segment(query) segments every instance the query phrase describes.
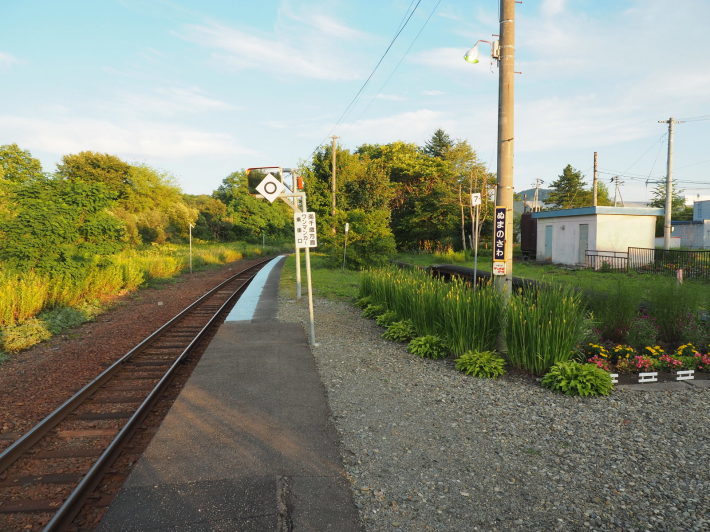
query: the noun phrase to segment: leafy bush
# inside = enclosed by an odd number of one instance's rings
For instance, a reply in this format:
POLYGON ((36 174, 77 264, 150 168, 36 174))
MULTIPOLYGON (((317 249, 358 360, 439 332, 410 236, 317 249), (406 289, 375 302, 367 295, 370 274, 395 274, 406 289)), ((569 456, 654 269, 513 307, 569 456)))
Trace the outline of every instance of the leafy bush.
POLYGON ((445 358, 448 354, 449 350, 445 341, 439 337, 434 335, 426 335, 415 338, 409 343, 408 348, 409 352, 423 358, 438 359, 445 358))
POLYGON ((362 309, 366 308, 367 306, 373 303, 372 297, 368 296, 363 296, 365 297, 361 297, 356 301, 355 305, 362 309))
POLYGON ((646 316, 639 316, 631 322, 627 337, 627 343, 640 352, 645 346, 651 345, 655 345, 658 339, 658 329, 653 318, 646 316))
POLYGON ((676 357, 681 361, 683 370, 697 370, 700 363, 700 359, 699 357, 683 355, 683 356, 676 357))
POLYGON ((39 314, 38 318, 43 321, 50 333, 57 334, 64 330, 81 324, 87 321, 88 317, 85 313, 78 309, 70 307, 58 307, 56 308, 39 314))
POLYGON ((376 323, 381 326, 386 327, 398 320, 397 314, 393 311, 387 311, 376 317, 376 323))
POLYGON ((413 322, 410 320, 400 320, 402 321, 395 322, 389 325, 387 329, 382 335, 382 337, 388 340, 399 342, 407 342, 414 337, 416 333, 413 322))
POLYGON ((463 372, 468 375, 471 375, 482 378, 496 378, 505 373, 505 360, 499 355, 491 351, 468 351, 455 360, 456 369, 463 372))
POLYGON ((613 387, 610 374, 593 364, 581 364, 573 361, 557 362, 542 379, 542 385, 554 391, 568 395, 587 396, 609 395, 613 387))
POLYGON ((23 323, 12 326, 8 326, 3 328, 0 335, 1 339, 2 349, 8 353, 12 353, 20 351, 48 339, 52 336, 50 332, 42 321, 36 318, 31 318, 23 323))
POLYGON ((376 305, 370 304, 362 311, 362 316, 366 318, 374 318, 385 312, 384 306, 380 305, 376 305))

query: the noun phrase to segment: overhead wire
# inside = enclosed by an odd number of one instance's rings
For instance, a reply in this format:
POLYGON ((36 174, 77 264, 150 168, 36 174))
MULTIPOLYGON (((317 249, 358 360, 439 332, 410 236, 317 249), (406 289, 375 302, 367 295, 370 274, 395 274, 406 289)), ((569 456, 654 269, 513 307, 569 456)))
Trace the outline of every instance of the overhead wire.
POLYGON ((411 8, 411 2, 407 10, 409 14, 405 14, 404 22, 402 22, 387 47, 375 65, 366 79, 363 83, 329 132, 324 138, 316 147, 311 154, 311 156, 323 145, 325 141, 335 130, 341 123, 347 114, 359 98, 363 91, 374 75, 397 39, 409 22, 419 6, 422 0, 416 0, 416 5, 411 8))
POLYGON ((422 25, 412 41, 393 69, 388 77, 360 114, 360 116, 364 115, 375 100, 382 92, 394 75, 403 61, 409 53, 423 31, 438 8, 442 0, 438 0, 425 21, 422 25))

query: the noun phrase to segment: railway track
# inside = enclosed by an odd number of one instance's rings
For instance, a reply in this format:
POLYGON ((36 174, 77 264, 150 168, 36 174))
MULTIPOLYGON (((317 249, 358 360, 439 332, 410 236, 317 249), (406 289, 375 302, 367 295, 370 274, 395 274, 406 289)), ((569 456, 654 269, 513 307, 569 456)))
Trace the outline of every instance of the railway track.
MULTIPOLYGON (((0 454, 0 530, 61 530, 77 528, 72 522, 106 474, 116 476, 116 472, 109 469, 169 386, 174 376, 222 320, 254 276, 269 259, 265 259, 243 270, 212 289, 142 341, 0 454)), ((98 501, 105 506, 111 501, 98 501)))

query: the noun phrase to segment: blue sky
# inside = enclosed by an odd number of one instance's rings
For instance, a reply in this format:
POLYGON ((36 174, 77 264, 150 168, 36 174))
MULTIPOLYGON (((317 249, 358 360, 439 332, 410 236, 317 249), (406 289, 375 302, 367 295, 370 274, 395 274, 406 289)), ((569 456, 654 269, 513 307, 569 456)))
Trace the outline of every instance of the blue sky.
MULTIPOLYGON (((172 174, 186 193, 211 193, 232 170, 265 165, 296 166, 333 133, 345 148, 401 140, 423 144, 438 127, 469 142, 494 172, 497 104, 497 69, 486 60, 475 66, 462 61, 463 53, 478 39, 489 39, 498 29, 498 0, 261 0, 2 0, 0 39, 0 144, 17 143, 37 156, 49 172, 64 154, 90 150, 115 154, 131 162, 142 162, 172 174), (355 105, 338 121, 413 6, 415 12, 355 105)), ((710 120, 710 116, 709 1, 703 0, 526 0, 516 11, 516 109, 515 188, 529 188, 538 177, 548 186, 568 163, 583 171, 591 183, 593 152, 598 151, 602 180, 623 173, 623 199, 645 201, 654 185, 644 185, 666 174, 666 126, 657 122, 672 117, 694 119, 676 126, 674 173, 687 193, 710 195, 710 120)))

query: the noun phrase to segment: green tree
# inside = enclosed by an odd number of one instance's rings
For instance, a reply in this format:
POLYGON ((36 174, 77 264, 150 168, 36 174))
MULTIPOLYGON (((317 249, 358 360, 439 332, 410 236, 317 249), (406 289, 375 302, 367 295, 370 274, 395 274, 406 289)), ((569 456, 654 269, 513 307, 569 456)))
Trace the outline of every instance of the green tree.
MULTIPOLYGON (((671 216, 672 220, 681 221, 688 220, 692 220, 693 207, 686 207, 684 199, 682 195, 683 190, 678 188, 674 180, 672 185, 671 216)), ((666 181, 658 183, 652 192, 652 198, 648 205, 652 207, 665 209, 666 191, 666 181)), ((664 230, 665 216, 661 215, 656 217, 656 236, 664 236, 664 230)))
POLYGON ((98 183, 103 183, 108 190, 114 192, 117 198, 127 198, 131 185, 131 165, 123 161, 114 155, 98 153, 89 151, 85 151, 77 154, 65 155, 57 166, 56 175, 60 178, 75 182, 80 181, 98 183))
POLYGON ((423 153, 431 157, 444 158, 449 150, 454 146, 454 142, 448 134, 441 129, 437 129, 433 134, 431 138, 427 141, 422 149, 423 153))
POLYGON ((230 173, 214 193, 213 197, 223 202, 227 208, 228 218, 232 226, 233 237, 257 242, 264 235, 274 238, 282 239, 292 234, 292 211, 285 203, 279 200, 271 204, 263 198, 254 197, 249 193, 248 178, 244 171, 230 173))
POLYGON ((0 235, 0 258, 13 267, 19 269, 65 270, 70 269, 83 260, 99 255, 107 255, 117 252, 125 246, 125 231, 123 223, 108 211, 115 201, 114 196, 103 183, 72 182, 49 178, 43 178, 24 183, 12 192, 12 200, 17 206, 17 214, 4 226, 0 235))
POLYGON ((232 224, 228 221, 227 206, 220 200, 211 196, 205 195, 184 195, 185 200, 189 206, 198 211, 198 217, 192 232, 194 237, 204 240, 222 241, 227 240, 232 229, 232 224))
POLYGON ((583 206, 588 204, 588 195, 584 187, 584 177, 582 173, 568 164, 563 170, 563 172, 551 185, 552 190, 548 197, 547 202, 557 208, 565 209, 583 206))
POLYGON ((18 144, 0 145, 0 180, 4 180, 12 183, 21 183, 32 180, 41 179, 43 175, 41 164, 39 160, 33 157, 29 151, 20 149, 18 144))

